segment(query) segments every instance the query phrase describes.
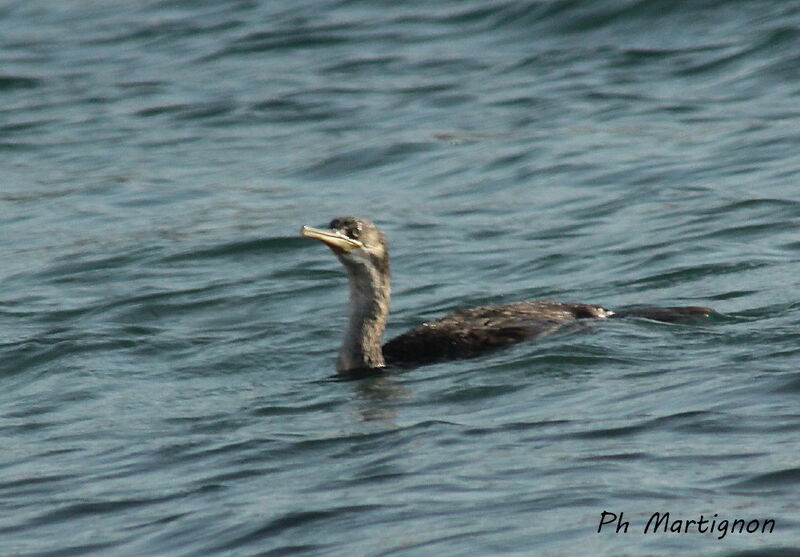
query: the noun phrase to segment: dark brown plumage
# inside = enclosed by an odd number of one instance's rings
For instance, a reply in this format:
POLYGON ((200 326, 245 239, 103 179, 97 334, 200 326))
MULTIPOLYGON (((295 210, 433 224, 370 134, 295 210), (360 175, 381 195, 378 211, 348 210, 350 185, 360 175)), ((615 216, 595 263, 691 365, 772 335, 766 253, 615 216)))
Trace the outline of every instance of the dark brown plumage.
POLYGON ((347 271, 350 284, 350 317, 337 363, 339 373, 351 374, 360 370, 396 366, 420 365, 444 360, 474 357, 492 349, 536 338, 549 333, 568 323, 584 319, 600 319, 624 317, 640 317, 668 322, 694 317, 704 317, 713 311, 709 308, 697 306, 679 307, 643 307, 613 312, 599 305, 545 301, 520 302, 499 306, 484 306, 461 310, 422 324, 380 346, 380 341, 387 319, 390 294, 390 282, 388 252, 384 235, 370 220, 356 217, 345 217, 332 220, 328 231, 303 226, 302 235, 323 241, 337 255, 347 271))
POLYGON ((387 362, 396 365, 408 365, 416 363, 473 357, 491 349, 539 337, 555 330, 567 322, 587 318, 606 318, 610 312, 599 306, 580 304, 570 304, 548 301, 531 301, 499 306, 484 306, 461 310, 422 324, 388 341, 383 347, 383 354, 387 362))

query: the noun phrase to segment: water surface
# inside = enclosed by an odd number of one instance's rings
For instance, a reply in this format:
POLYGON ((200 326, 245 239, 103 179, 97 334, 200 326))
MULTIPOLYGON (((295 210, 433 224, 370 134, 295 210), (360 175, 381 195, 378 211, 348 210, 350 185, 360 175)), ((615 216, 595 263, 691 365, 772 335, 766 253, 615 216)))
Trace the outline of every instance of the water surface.
POLYGON ((531 1, 407 3, 324 0, 284 3, 243 0, 231 2, 10 2, 0 9, 0 410, 0 541, 5 555, 570 555, 590 547, 594 555, 780 555, 799 551, 798 374, 800 173, 800 9, 792 2, 531 1), (349 213, 373 218, 390 237, 394 296, 389 336, 454 308, 539 298, 600 303, 613 308, 640 303, 712 305, 720 314, 703 322, 670 325, 639 320, 602 323, 471 360, 439 364, 349 383, 331 377, 344 319, 346 285, 338 263, 323 246, 298 237, 298 228, 349 213), (776 520, 773 533, 641 533, 655 511, 683 519, 776 520), (631 524, 628 534, 597 530, 602 511, 621 513, 631 524))

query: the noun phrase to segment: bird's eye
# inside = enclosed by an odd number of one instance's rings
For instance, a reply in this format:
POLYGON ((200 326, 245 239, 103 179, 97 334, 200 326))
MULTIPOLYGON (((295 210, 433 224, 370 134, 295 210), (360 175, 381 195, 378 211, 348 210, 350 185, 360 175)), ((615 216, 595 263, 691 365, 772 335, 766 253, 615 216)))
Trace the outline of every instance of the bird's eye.
POLYGON ((362 233, 362 224, 356 220, 346 219, 340 219, 338 218, 331 221, 329 225, 329 229, 336 231, 352 239, 358 240, 362 233))

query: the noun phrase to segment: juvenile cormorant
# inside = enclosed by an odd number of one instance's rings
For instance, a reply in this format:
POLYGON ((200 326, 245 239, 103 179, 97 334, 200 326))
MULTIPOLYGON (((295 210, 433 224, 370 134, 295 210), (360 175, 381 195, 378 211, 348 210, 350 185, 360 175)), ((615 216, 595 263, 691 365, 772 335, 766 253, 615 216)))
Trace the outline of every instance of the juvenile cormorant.
POLYGON ((383 233, 369 220, 356 217, 343 217, 332 220, 327 231, 306 226, 300 231, 302 236, 322 241, 334 252, 346 269, 350 287, 349 320, 337 361, 337 371, 342 374, 351 374, 391 366, 419 365, 444 360, 474 357, 490 349, 531 339, 548 333, 567 323, 582 319, 599 319, 635 316, 668 322, 690 317, 704 317, 714 310, 698 306, 676 307, 646 307, 613 312, 599 305, 546 301, 525 301, 502 305, 483 306, 457 311, 415 327, 381 346, 381 340, 388 316, 390 296, 390 276, 387 245, 383 233))

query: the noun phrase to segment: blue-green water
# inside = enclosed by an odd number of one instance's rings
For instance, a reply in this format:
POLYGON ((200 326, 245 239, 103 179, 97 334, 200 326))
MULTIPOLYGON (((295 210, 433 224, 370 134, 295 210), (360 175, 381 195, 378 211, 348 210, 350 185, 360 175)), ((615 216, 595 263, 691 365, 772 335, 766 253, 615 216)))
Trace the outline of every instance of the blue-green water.
POLYGON ((800 550, 800 300, 800 6, 779 0, 681 2, 552 0, 480 2, 256 1, 26 1, 0 6, 0 552, 4 555, 235 556, 687 555, 796 555, 800 550), (636 320, 602 323, 471 360, 439 364, 356 382, 331 379, 344 317, 346 283, 338 263, 322 245, 298 237, 298 228, 349 213, 373 218, 390 237, 395 294, 388 335, 458 307, 539 298, 600 303, 612 308, 639 303, 711 305, 721 314, 702 323, 672 325, 636 320), (776 520, 772 533, 647 533, 642 528, 655 511, 683 520, 776 520), (597 532, 602 512, 624 513, 629 533, 597 532))

